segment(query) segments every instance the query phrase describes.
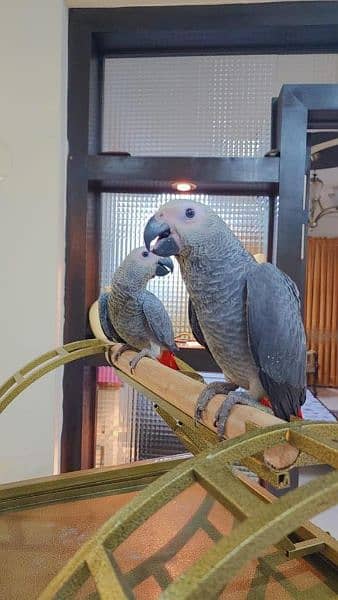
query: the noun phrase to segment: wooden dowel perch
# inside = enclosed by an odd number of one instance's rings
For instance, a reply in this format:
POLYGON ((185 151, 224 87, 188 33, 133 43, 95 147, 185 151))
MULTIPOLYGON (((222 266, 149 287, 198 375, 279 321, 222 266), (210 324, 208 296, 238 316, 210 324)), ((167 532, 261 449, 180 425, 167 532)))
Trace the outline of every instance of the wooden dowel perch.
MULTIPOLYGON (((152 359, 144 358, 138 363, 135 372, 131 375, 129 362, 137 353, 128 350, 122 354, 115 364, 117 368, 142 385, 191 417, 194 417, 195 406, 199 395, 203 388, 203 384, 167 367, 152 359)), ((273 415, 250 406, 242 405, 235 405, 231 410, 226 425, 226 438, 232 438, 246 433, 246 423, 250 422, 260 427, 264 427, 282 423, 284 422, 273 415)), ((300 450, 286 442, 265 450, 264 455, 265 462, 276 469, 285 469, 291 466, 297 459, 300 450)), ((203 415, 203 422, 210 430, 215 431, 214 418, 217 410, 224 400, 224 395, 217 395, 210 401, 203 415)), ((120 345, 116 344, 115 349, 120 345)))

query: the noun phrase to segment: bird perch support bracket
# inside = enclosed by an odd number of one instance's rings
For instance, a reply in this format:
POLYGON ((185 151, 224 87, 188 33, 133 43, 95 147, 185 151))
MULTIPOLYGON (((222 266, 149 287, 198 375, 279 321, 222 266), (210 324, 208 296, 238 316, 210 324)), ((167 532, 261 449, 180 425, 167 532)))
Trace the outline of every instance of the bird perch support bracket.
MULTIPOLYGON (((119 358, 116 369, 121 379, 141 392, 153 402, 158 412, 194 455, 218 442, 214 420, 214 415, 223 399, 220 395, 212 399, 205 412, 203 424, 196 424, 193 417, 196 401, 203 387, 199 381, 192 379, 153 360, 145 358, 139 363, 134 374, 130 372, 129 362, 136 354, 132 351, 127 351, 119 358)), ((329 462, 332 455, 332 432, 338 426, 327 424, 320 424, 321 443, 312 437, 308 437, 299 450, 297 443, 297 433, 287 436, 286 430, 281 430, 278 441, 272 446, 262 449, 243 459, 241 463, 276 488, 284 488, 289 486, 289 469, 298 465, 311 462, 329 462), (314 447, 321 450, 318 455, 310 450, 314 447)), ((26 388, 41 377, 61 365, 95 354, 103 354, 107 347, 105 343, 95 338, 71 343, 46 353, 26 365, 0 387, 0 413, 26 388)), ((286 423, 272 415, 251 407, 236 405, 231 411, 227 424, 226 434, 229 439, 243 434, 249 429, 286 423)), ((304 426, 305 422, 300 422, 299 427, 304 426)))
MULTIPOLYGON (((333 471, 277 499, 238 471, 240 465, 248 466, 259 476, 264 467, 264 479, 282 476, 298 459, 302 452, 320 462, 338 469, 338 424, 297 421, 286 423, 262 411, 245 406, 234 406, 228 421, 227 435, 232 438, 218 444, 213 423, 214 412, 223 398, 212 400, 203 425, 195 425, 193 417, 196 400, 202 387, 201 383, 166 367, 155 361, 145 358, 139 363, 134 374, 130 373, 129 362, 136 353, 127 350, 119 359, 117 370, 121 378, 150 398, 156 404, 157 409, 197 456, 185 461, 149 485, 130 503, 108 520, 89 541, 85 543, 42 593, 39 599, 72 598, 88 578, 93 577, 99 598, 127 598, 125 591, 132 588, 132 581, 115 569, 109 557, 139 528, 173 500, 179 502, 180 494, 193 488, 197 483, 212 502, 216 501, 233 515, 239 524, 227 535, 219 534, 215 543, 200 556, 177 580, 169 581, 162 591, 161 598, 169 600, 173 598, 192 599, 203 597, 215 598, 245 564, 272 545, 291 558, 319 552, 329 561, 338 566, 338 544, 332 537, 305 520, 335 504, 338 491, 338 470, 333 471), (271 468, 271 462, 279 464, 279 469, 271 468)), ((66 345, 61 353, 59 349, 47 353, 20 369, 21 377, 12 377, 0 387, 0 413, 26 387, 58 366, 89 355, 103 353, 107 345, 95 339, 66 345)), ((154 555, 156 565, 159 559, 154 555)))
MULTIPOLYGON (((157 579, 161 582, 161 600, 197 600, 201 598, 218 598, 223 589, 230 583, 244 565, 260 556, 272 545, 284 552, 304 554, 315 551, 320 553, 333 563, 338 564, 338 551, 337 542, 327 534, 316 535, 316 527, 303 521, 335 504, 338 491, 338 471, 331 472, 279 498, 271 499, 260 487, 250 483, 234 469, 236 463, 280 442, 280 433, 295 433, 300 444, 307 444, 307 439, 320 433, 321 425, 295 422, 262 428, 219 444, 200 453, 195 457, 186 461, 151 484, 127 505, 110 518, 76 553, 63 569, 59 572, 40 596, 40 600, 49 600, 59 598, 74 598, 88 579, 92 579, 99 598, 125 599, 133 596, 135 569, 119 569, 118 558, 123 547, 124 556, 130 556, 131 548, 135 547, 135 538, 152 519, 158 520, 155 536, 161 535, 161 509, 167 514, 170 507, 178 517, 183 493, 193 494, 197 484, 211 502, 215 502, 231 513, 237 524, 230 532, 221 534, 206 550, 196 547, 196 562, 185 567, 178 578, 157 579), (288 535, 303 536, 303 540, 312 540, 302 544, 292 543, 288 535)), ((164 547, 160 546, 160 555, 154 550, 148 533, 147 542, 148 554, 137 568, 142 581, 151 575, 153 566, 157 571, 163 557, 164 547)), ((177 540, 173 531, 171 540, 166 540, 165 549, 176 546, 177 540)), ((334 458, 330 451, 332 466, 338 465, 338 449, 334 458)), ((337 435, 337 429, 334 425, 331 429, 331 435, 337 435)), ((315 445, 314 454, 319 454, 319 447, 315 445)))

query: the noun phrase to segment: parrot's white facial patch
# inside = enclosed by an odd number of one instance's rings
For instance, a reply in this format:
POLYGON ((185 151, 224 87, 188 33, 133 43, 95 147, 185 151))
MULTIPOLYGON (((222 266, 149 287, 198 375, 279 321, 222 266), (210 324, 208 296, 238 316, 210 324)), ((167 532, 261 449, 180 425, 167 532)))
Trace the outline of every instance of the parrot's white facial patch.
POLYGON ((197 230, 204 225, 208 210, 205 206, 188 199, 183 199, 170 202, 161 208, 156 215, 157 218, 166 222, 170 228, 170 234, 173 238, 180 249, 183 247, 185 235, 194 230, 197 230))
POLYGON ((151 251, 147 251, 147 247, 143 246, 132 251, 126 261, 130 260, 134 264, 134 269, 145 275, 148 280, 156 276, 165 276, 173 271, 173 261, 169 258, 163 258, 155 254, 151 251))
POLYGON ((137 249, 133 251, 130 255, 133 261, 141 268, 147 270, 156 269, 158 258, 153 252, 147 250, 145 246, 137 249))
POLYGON ((195 227, 199 227, 204 222, 208 212, 208 208, 201 204, 188 199, 181 199, 172 201, 160 208, 156 216, 159 220, 163 219, 171 226, 172 233, 177 232, 183 228, 191 229, 195 227))
POLYGON ((158 255, 165 256, 180 255, 184 249, 191 246, 198 237, 208 232, 209 226, 209 222, 212 218, 213 213, 209 208, 192 200, 188 198, 178 198, 163 205, 148 222, 144 231, 144 238, 147 248, 152 250, 158 255))

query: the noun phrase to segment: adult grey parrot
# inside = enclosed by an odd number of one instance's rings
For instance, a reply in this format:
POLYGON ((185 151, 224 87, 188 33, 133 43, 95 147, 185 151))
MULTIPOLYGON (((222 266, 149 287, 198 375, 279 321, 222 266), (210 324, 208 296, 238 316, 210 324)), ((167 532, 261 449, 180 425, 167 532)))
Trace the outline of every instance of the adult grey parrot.
POLYGON ((144 233, 145 244, 149 250, 154 239, 153 252, 161 256, 176 255, 190 298, 192 315, 199 327, 206 345, 228 381, 223 384, 219 382, 207 385, 197 403, 196 418, 201 418, 204 409, 211 398, 217 393, 225 393, 227 397, 216 418, 219 434, 223 435, 226 420, 233 404, 256 404, 261 398, 268 397, 275 415, 288 420, 291 415, 298 415, 305 398, 306 382, 306 339, 300 313, 300 305, 297 287, 289 277, 270 263, 258 264, 220 217, 207 207, 187 199, 177 199, 164 204, 147 223, 144 233))
POLYGON ((113 275, 111 291, 101 295, 98 302, 100 322, 105 335, 110 339, 124 344, 112 357, 115 361, 126 349, 134 348, 141 350, 130 363, 131 369, 134 370, 140 359, 147 356, 155 359, 159 357, 164 348, 171 352, 176 348, 173 329, 170 319, 161 301, 153 294, 146 289, 147 284, 152 277, 159 276, 164 276, 173 271, 173 261, 168 257, 162 258, 148 251, 144 246, 134 250, 128 255, 113 275))

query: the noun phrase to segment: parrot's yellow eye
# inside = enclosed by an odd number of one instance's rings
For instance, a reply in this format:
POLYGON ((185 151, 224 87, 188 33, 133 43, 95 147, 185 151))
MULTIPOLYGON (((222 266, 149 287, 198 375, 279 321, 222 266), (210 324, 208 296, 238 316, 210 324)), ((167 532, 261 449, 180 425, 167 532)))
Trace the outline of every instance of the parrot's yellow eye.
POLYGON ((194 209, 190 208, 187 208, 185 212, 186 217, 189 218, 193 218, 195 216, 195 212, 194 209))
POLYGON ((143 251, 142 254, 143 257, 147 257, 149 254, 149 252, 147 251, 143 251))

